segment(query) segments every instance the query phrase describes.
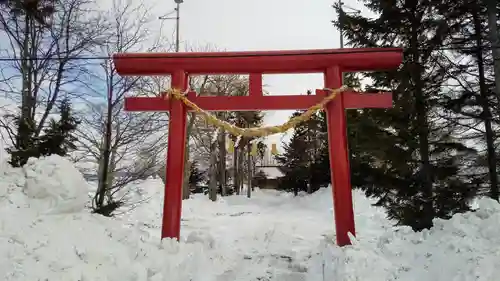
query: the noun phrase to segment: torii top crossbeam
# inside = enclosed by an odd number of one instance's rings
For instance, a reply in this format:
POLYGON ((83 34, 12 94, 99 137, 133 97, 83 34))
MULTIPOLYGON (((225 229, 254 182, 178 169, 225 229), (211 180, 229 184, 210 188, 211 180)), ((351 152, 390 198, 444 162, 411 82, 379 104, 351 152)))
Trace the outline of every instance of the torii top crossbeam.
MULTIPOLYGON (((218 74, 231 73, 250 74, 250 91, 249 96, 229 96, 222 98, 197 96, 195 92, 190 92, 188 98, 203 109, 208 111, 217 110, 228 110, 239 111, 260 109, 265 110, 278 110, 305 109, 319 102, 328 93, 317 89, 316 95, 306 96, 262 96, 262 74, 271 73, 312 73, 323 72, 334 65, 343 72, 366 71, 389 69, 394 69, 399 65, 402 59, 402 48, 383 48, 379 49, 338 49, 316 50, 282 51, 228 52, 164 53, 127 53, 114 55, 115 67, 120 75, 150 76, 155 75, 170 75, 180 70, 188 74, 218 74)), ((392 102, 391 94, 362 94, 346 91, 344 104, 346 108, 379 108, 389 107, 392 102)), ((130 111, 168 111, 171 104, 162 97, 128 97, 125 101, 125 108, 130 111)))
POLYGON ((180 69, 190 74, 212 74, 239 73, 244 74, 253 73, 270 74, 293 73, 322 73, 328 68, 335 65, 341 68, 343 72, 354 72, 380 70, 397 68, 400 64, 402 59, 402 49, 398 48, 356 49, 349 49, 332 49, 285 51, 224 52, 163 53, 129 53, 115 54, 113 58, 117 72, 121 75, 129 75, 146 76, 171 74, 180 69))

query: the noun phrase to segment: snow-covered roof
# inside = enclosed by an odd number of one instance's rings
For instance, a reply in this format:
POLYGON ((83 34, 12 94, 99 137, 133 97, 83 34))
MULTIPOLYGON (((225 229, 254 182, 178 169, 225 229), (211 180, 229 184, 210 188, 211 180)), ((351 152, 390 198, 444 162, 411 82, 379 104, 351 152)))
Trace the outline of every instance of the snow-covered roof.
POLYGON ((256 172, 262 171, 266 176, 266 178, 271 179, 276 179, 284 176, 283 172, 277 167, 257 167, 257 171, 256 172))

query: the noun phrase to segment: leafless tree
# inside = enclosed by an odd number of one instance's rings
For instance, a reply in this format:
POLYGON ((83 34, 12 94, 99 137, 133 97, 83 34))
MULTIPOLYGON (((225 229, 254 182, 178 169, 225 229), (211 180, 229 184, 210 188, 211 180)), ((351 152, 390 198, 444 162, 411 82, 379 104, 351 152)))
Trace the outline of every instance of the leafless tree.
MULTIPOLYGON (((83 123, 80 127, 79 136, 83 152, 93 161, 97 163, 97 170, 98 186, 93 201, 93 208, 95 212, 105 215, 111 215, 113 211, 124 204, 128 190, 123 188, 130 182, 153 175, 160 166, 160 156, 166 145, 166 128, 168 116, 162 113, 130 113, 124 111, 124 96, 131 93, 138 95, 148 94, 158 82, 149 78, 137 77, 123 77, 118 74, 111 60, 104 59, 92 69, 86 89, 99 97, 91 100, 82 111, 83 123)), ((107 33, 107 40, 100 50, 103 57, 108 58, 111 54, 119 52, 152 51, 160 48, 159 39, 155 40, 148 28, 152 18, 147 7, 141 3, 135 4, 131 0, 125 1, 116 0, 107 15, 110 28, 107 33)))
MULTIPOLYGON (((0 61, 0 90, 1 94, 20 106, 20 110, 14 108, 4 111, 0 123, 4 133, 3 137, 8 140, 9 146, 18 151, 28 149, 32 139, 40 135, 49 116, 54 110, 56 104, 62 96, 69 97, 82 94, 78 87, 81 77, 88 73, 88 61, 82 58, 91 53, 94 47, 103 43, 104 39, 103 31, 106 27, 100 14, 91 9, 93 0, 72 0, 50 1, 22 1, 22 5, 6 5, 0 11, 0 35, 3 39, 0 55, 10 59, 0 61)), ((18 165, 22 165, 25 161, 21 159, 12 159, 18 165)))
MULTIPOLYGON (((240 140, 232 155, 227 154, 226 134, 223 129, 218 129, 208 125, 203 120, 199 120, 195 123, 192 136, 195 153, 197 162, 208 168, 209 179, 209 195, 212 200, 216 200, 216 195, 219 187, 223 196, 229 193, 226 173, 228 169, 226 162, 229 159, 233 158, 233 179, 237 192, 240 190, 240 183, 243 184, 243 176, 249 168, 254 167, 255 157, 249 157, 244 161, 245 153, 250 153, 244 148, 251 147, 248 142, 252 139, 243 138, 240 140), (248 169, 244 168, 245 164, 248 169)), ((248 95, 248 77, 240 75, 216 75, 208 77, 204 92, 201 94, 216 96, 243 95, 248 95)), ((221 112, 216 113, 218 118, 233 123, 238 126, 243 127, 259 125, 260 119, 258 112, 221 112)), ((251 180, 251 176, 247 175, 247 179, 251 180)), ((234 137, 230 136, 234 142, 234 137)))

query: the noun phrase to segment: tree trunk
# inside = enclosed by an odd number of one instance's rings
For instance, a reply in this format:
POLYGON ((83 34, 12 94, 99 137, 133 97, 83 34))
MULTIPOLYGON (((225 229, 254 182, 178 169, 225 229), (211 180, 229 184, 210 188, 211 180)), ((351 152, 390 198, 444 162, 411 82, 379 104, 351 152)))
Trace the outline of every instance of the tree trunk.
MULTIPOLYGON (((497 24, 497 11, 496 6, 497 0, 486 0, 488 19, 489 36, 492 47, 492 54, 494 61, 494 67, 495 89, 496 93, 497 101, 500 105, 500 35, 497 24)), ((494 187, 492 183, 490 190, 490 197, 498 201, 499 199, 499 195, 498 184, 494 187)), ((497 183, 498 179, 495 172, 495 182, 497 183)), ((500 117, 500 107, 498 107, 498 114, 500 117)))
POLYGON ((98 209, 104 205, 104 200, 106 196, 106 192, 108 188, 108 184, 109 170, 109 166, 110 150, 106 150, 106 137, 104 137, 101 145, 100 156, 97 173, 98 175, 98 185, 96 193, 94 196, 94 208, 98 209), (108 155, 107 157, 105 156, 106 152, 108 155))
MULTIPOLYGON (((105 130, 102 148, 100 152, 101 154, 101 158, 98 183, 98 189, 94 197, 95 208, 101 208, 104 204, 104 199, 106 194, 106 190, 109 188, 108 183, 108 178, 109 166, 111 150, 112 128, 112 108, 113 110, 112 103, 113 91, 110 87, 108 94, 107 112, 105 122, 105 130)), ((111 76, 109 83, 109 85, 113 85, 113 80, 111 76)))
POLYGON ((308 194, 312 194, 313 186, 313 180, 312 176, 313 172, 312 170, 313 166, 313 163, 311 159, 310 158, 308 165, 308 172, 307 187, 307 192, 308 194))
MULTIPOLYGON (((488 21, 489 37, 492 47, 492 54, 494 61, 494 67, 495 87, 496 95, 498 103, 500 104, 500 35, 497 24, 498 19, 497 14, 496 4, 498 3, 498 0, 484 0, 487 7, 488 21)), ((492 198, 498 200, 499 194, 498 190, 492 192, 492 198)), ((498 114, 500 117, 500 106, 498 114)))
POLYGON ((245 146, 241 145, 239 145, 238 154, 239 152, 238 159, 238 163, 237 167, 238 167, 237 171, 238 183, 238 188, 240 192, 243 190, 244 176, 244 166, 245 146))
POLYGON ((189 181, 191 172, 191 168, 192 162, 188 159, 189 157, 189 149, 187 144, 186 147, 185 157, 189 160, 185 160, 184 170, 184 174, 182 191, 182 195, 183 199, 189 199, 190 195, 191 185, 189 181))
POLYGON ((251 163, 252 170, 250 171, 252 171, 251 175, 252 191, 254 191, 256 186, 254 183, 255 183, 254 179, 256 172, 257 168, 256 167, 256 156, 252 156, 251 163))
POLYGON ((488 167, 490 182, 490 195, 493 199, 498 200, 498 182, 497 180, 495 146, 494 142, 495 136, 492 127, 492 116, 488 100, 488 95, 486 87, 482 44, 481 31, 481 21, 479 17, 478 4, 474 5, 476 9, 473 13, 473 18, 475 31, 477 51, 476 52, 476 57, 478 68, 480 92, 480 100, 483 112, 482 113, 482 120, 483 118, 486 133, 487 155, 488 167))
POLYGON ((415 16, 419 13, 414 13, 412 20, 412 33, 410 41, 411 67, 412 67, 411 72, 415 93, 415 106, 420 159, 421 161, 422 191, 424 196, 422 204, 423 204, 423 213, 424 219, 422 228, 428 228, 432 226, 432 219, 434 218, 433 197, 433 180, 429 152, 429 126, 427 118, 427 110, 426 99, 423 92, 422 69, 420 62, 420 57, 418 35, 418 29, 421 23, 415 16))
POLYGON ((247 197, 250 198, 251 198, 252 185, 252 158, 251 154, 252 144, 249 142, 247 146, 247 197))
POLYGON ((306 142, 308 146, 313 146, 309 149, 311 149, 311 153, 309 153, 308 166, 308 170, 307 189, 307 193, 310 194, 312 193, 312 166, 314 159, 315 151, 313 141, 311 137, 311 129, 312 123, 308 123, 307 127, 306 138, 306 142))
MULTIPOLYGON (((30 42, 31 26, 32 20, 30 14, 25 14, 25 24, 23 44, 21 55, 22 60, 21 63, 22 87, 21 106, 21 110, 16 138, 15 148, 20 151, 25 150, 29 147, 30 140, 32 136, 33 128, 30 127, 34 125, 31 119, 33 108, 32 102, 31 77, 32 68, 30 58, 30 42)), ((21 166, 25 164, 27 159, 25 159, 16 153, 13 153, 11 161, 14 166, 21 166)))
POLYGON ((234 191, 238 196, 240 193, 239 187, 238 174, 238 162, 239 164, 238 157, 238 151, 237 147, 235 147, 233 153, 233 185, 234 191))
POLYGON ((116 149, 112 149, 110 156, 110 161, 108 169, 107 180, 106 187, 107 185, 106 192, 107 202, 112 202, 112 196, 113 196, 111 188, 113 184, 115 176, 114 170, 115 172, 116 168, 117 149, 115 148, 116 149))
POLYGON ((219 132, 218 140, 219 154, 219 166, 218 164, 219 172, 219 182, 221 189, 221 196, 226 196, 227 192, 226 187, 227 189, 226 176, 226 144, 225 131, 221 129, 219 132))
POLYGON ((209 169, 210 173, 209 178, 209 199, 213 201, 217 201, 217 153, 216 155, 217 142, 215 141, 211 141, 210 148, 210 165, 209 169))
POLYGON ((190 156, 190 137, 192 133, 192 130, 194 126, 196 118, 195 113, 191 113, 191 115, 189 121, 187 125, 186 133, 186 137, 184 167, 184 175, 182 193, 183 199, 189 199, 190 195, 190 185, 189 181, 191 169, 191 161, 189 160, 190 156))

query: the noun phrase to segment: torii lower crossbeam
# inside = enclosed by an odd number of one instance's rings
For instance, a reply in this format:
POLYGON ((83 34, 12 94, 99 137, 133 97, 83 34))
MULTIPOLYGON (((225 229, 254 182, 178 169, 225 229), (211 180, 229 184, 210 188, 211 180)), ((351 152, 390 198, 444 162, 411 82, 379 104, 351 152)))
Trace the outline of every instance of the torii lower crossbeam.
MULTIPOLYGON (((329 92, 322 90, 316 90, 316 95, 301 95, 279 96, 227 96, 223 97, 197 96, 195 92, 190 92, 187 96, 189 100, 197 105, 202 109, 206 111, 251 111, 260 108, 260 110, 295 110, 306 109, 320 102, 329 92)), ((391 107, 392 103, 392 93, 365 94, 354 92, 343 92, 344 106, 347 109, 364 108, 384 108, 391 107)), ((159 97, 127 97, 125 100, 125 108, 128 111, 145 112, 169 112, 171 105, 170 101, 165 99, 163 95, 159 97)), ((190 111, 193 109, 189 108, 186 110, 190 111)))
MULTIPOLYGON (((315 95, 287 96, 262 96, 262 73, 307 73, 322 72, 324 76, 324 88, 336 89, 342 86, 342 71, 370 71, 396 68, 402 62, 402 49, 389 49, 353 49, 331 50, 254 52, 150 54, 118 54, 114 56, 115 67, 120 75, 172 75, 172 88, 186 91, 188 74, 250 74, 249 96, 235 97, 224 96, 210 97, 201 97, 192 92, 187 98, 206 111, 283 110, 305 109, 321 101, 328 93, 322 90, 317 90, 315 95)), ((392 106, 392 97, 390 93, 372 94, 364 94, 352 92, 344 92, 326 105, 329 151, 337 243, 341 246, 350 244, 348 233, 355 234, 354 216, 351 190, 349 161, 346 131, 345 109, 354 108, 388 108, 392 106)), ((179 239, 182 202, 182 189, 184 166, 184 155, 186 139, 186 114, 190 109, 177 99, 167 100, 162 97, 130 97, 125 99, 125 108, 129 111, 170 111, 164 208, 162 232, 162 238, 167 237, 179 239)))

